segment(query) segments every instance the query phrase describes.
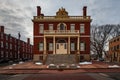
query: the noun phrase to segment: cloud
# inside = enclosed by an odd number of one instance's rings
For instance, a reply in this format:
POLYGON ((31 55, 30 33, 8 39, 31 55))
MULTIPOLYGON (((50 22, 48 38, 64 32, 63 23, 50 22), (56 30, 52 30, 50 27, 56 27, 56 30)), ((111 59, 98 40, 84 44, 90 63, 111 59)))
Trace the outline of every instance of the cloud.
POLYGON ((82 10, 83 6, 88 6, 88 15, 90 15, 92 19, 93 19, 92 24, 101 24, 99 25, 106 24, 119 24, 120 22, 120 8, 119 3, 120 5, 120 0, 115 0, 117 1, 111 0, 73 0, 75 1, 71 0, 0 0, 1 5, 0 6, 0 25, 4 25, 5 26, 7 30, 5 30, 9 33, 14 34, 12 35, 17 36, 18 31, 20 31, 22 36, 22 39, 25 40, 26 40, 27 37, 31 37, 29 38, 33 39, 33 24, 31 20, 34 17, 32 16, 36 16, 36 6, 41 6, 42 10, 42 14, 43 12, 45 16, 47 15, 52 16, 56 15, 56 11, 58 11, 58 9, 62 7, 66 8, 66 9, 69 13, 69 15, 82 16, 82 10))

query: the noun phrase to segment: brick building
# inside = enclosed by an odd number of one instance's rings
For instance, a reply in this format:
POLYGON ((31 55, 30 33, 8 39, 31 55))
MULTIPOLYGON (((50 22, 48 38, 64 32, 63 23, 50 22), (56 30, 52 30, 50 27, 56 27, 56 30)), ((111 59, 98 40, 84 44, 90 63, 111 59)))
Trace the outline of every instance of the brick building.
POLYGON ((61 8, 57 11, 55 16, 43 16, 45 15, 41 13, 41 7, 39 6, 37 6, 37 16, 34 16, 33 20, 32 18, 33 23, 34 45, 34 61, 38 61, 42 60, 43 61, 47 58, 46 55, 50 54, 54 54, 54 55, 58 54, 67 55, 74 54, 78 54, 81 61, 84 60, 90 60, 90 24, 92 20, 90 16, 87 16, 87 6, 83 7, 83 15, 81 16, 69 16, 68 12, 64 9, 66 8, 61 8))
POLYGON ((11 34, 6 34, 4 31, 4 26, 0 26, 0 62, 16 61, 25 60, 31 60, 33 56, 33 45, 30 44, 30 40, 28 37, 27 42, 25 42, 10 35, 11 34))
POLYGON ((114 38, 109 41, 109 49, 110 61, 115 62, 120 62, 120 36, 118 36, 114 38))

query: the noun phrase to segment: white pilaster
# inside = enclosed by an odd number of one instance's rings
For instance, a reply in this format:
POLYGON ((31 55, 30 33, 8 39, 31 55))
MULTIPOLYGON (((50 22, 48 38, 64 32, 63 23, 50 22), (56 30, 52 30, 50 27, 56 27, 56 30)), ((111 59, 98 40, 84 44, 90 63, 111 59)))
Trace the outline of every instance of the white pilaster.
POLYGON ((55 35, 53 38, 53 54, 55 54, 55 35))
POLYGON ((77 44, 77 51, 79 51, 79 43, 80 45, 79 41, 79 37, 78 35, 77 44))
POLYGON ((46 54, 46 38, 44 36, 44 54, 46 54))
POLYGON ((68 37, 68 54, 70 54, 70 37, 68 37))

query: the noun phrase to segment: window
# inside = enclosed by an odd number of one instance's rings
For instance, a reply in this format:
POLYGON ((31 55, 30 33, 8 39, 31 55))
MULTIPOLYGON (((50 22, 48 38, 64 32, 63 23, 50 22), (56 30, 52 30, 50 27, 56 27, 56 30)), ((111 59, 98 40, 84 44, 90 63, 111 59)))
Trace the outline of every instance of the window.
POLYGON ((67 44, 64 44, 64 49, 67 49, 67 44))
POLYGON ((119 49, 119 45, 117 45, 117 49, 119 49))
POLYGON ((4 53, 5 52, 1 51, 1 58, 4 57, 4 53))
POLYGON ((70 26, 70 30, 73 31, 75 30, 75 24, 71 24, 70 26))
POLYGON ((75 51, 75 43, 71 43, 71 51, 75 51))
POLYGON ((53 24, 49 24, 49 30, 53 30, 53 24))
POLYGON ((8 49, 8 43, 6 43, 6 49, 8 49))
POLYGON ((3 33, 1 33, 1 39, 3 39, 3 33))
POLYGON ((49 43, 49 51, 52 51, 53 49, 53 43, 49 43))
POLYGON ((8 58, 8 52, 6 52, 6 58, 8 58))
POLYGON ((43 51, 43 43, 39 43, 39 51, 43 51))
POLYGON ((10 58, 14 57, 13 56, 11 51, 10 54, 10 58))
POLYGON ((65 30, 65 27, 63 23, 61 23, 60 26, 60 30, 65 30))
POLYGON ((84 24, 80 24, 80 33, 85 33, 85 28, 84 24))
POLYGON ((80 44, 80 49, 81 51, 85 51, 85 44, 86 43, 82 42, 80 44))
POLYGON ((15 44, 15 50, 17 50, 17 46, 15 44))
POLYGON ((59 49, 59 44, 57 44, 57 49, 59 49))
POLYGON ((6 35, 6 40, 8 40, 8 35, 6 35))
POLYGON ((3 41, 1 41, 1 48, 3 48, 3 41))
POLYGON ((12 42, 12 37, 10 37, 10 42, 12 42))
POLYGON ((39 24, 39 33, 43 33, 44 29, 44 24, 39 24))

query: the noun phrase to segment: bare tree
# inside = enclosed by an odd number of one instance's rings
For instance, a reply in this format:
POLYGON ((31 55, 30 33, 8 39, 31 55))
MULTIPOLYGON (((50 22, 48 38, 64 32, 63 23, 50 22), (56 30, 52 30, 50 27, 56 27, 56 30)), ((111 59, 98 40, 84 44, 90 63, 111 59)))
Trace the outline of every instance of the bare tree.
POLYGON ((120 25, 104 25, 100 26, 96 25, 92 25, 91 28, 91 52, 97 55, 97 58, 102 58, 102 57, 104 53, 106 57, 107 56, 106 53, 106 51, 108 47, 108 41, 112 38, 117 36, 120 35, 120 25))

